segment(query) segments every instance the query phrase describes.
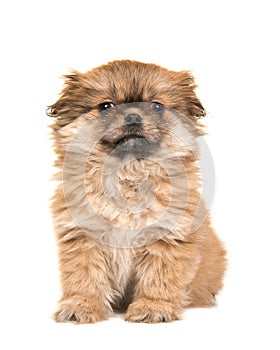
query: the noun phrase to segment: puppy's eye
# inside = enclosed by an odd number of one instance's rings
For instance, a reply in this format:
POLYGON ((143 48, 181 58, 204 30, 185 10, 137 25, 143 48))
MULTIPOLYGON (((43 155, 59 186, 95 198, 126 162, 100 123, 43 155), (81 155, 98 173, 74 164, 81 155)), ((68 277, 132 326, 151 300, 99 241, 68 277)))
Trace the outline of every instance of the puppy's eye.
POLYGON ((99 105, 98 107, 100 112, 104 111, 110 108, 113 108, 115 106, 114 103, 110 102, 106 101, 108 102, 104 102, 100 104, 99 105))
POLYGON ((164 109, 164 105, 158 102, 152 102, 151 104, 152 108, 157 114, 162 115, 163 115, 164 109))

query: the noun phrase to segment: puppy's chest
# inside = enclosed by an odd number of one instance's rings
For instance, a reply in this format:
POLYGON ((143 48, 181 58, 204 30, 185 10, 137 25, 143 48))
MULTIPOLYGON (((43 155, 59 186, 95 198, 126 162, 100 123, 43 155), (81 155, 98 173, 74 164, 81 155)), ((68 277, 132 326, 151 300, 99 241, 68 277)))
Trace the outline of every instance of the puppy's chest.
POLYGON ((150 202, 155 199, 156 195, 160 194, 166 190, 166 182, 160 168, 152 167, 149 169, 145 169, 141 168, 130 172, 126 171, 119 172, 116 177, 115 189, 124 200, 128 203, 134 203, 138 202, 141 207, 141 203, 146 203, 150 202))
POLYGON ((149 171, 148 171, 140 167, 137 169, 128 169, 124 168, 117 172, 108 176, 104 182, 105 183, 104 190, 104 194, 110 199, 111 203, 122 210, 124 210, 127 212, 132 212, 143 211, 149 207, 147 204, 152 202, 154 198, 155 190, 149 171))
POLYGON ((123 199, 134 202, 138 201, 142 199, 144 194, 143 191, 145 190, 143 185, 148 181, 147 177, 145 177, 140 180, 136 178, 137 179, 125 178, 119 178, 118 180, 117 187, 120 194, 123 199))
MULTIPOLYGON (((88 197, 95 209, 96 213, 116 228, 123 229, 141 229, 151 224, 159 218, 164 212, 168 203, 168 197, 170 197, 170 185, 165 178, 161 168, 157 165, 153 164, 141 164, 141 162, 134 162, 116 169, 110 169, 106 172, 95 172, 92 178, 89 177, 87 182, 88 190, 88 197)), ((120 231, 118 235, 123 234, 120 231)))
POLYGON ((116 290, 123 294, 126 287, 128 283, 132 276, 133 270, 133 259, 134 253, 133 249, 129 248, 116 248, 112 250, 112 254, 111 265, 112 276, 116 290))

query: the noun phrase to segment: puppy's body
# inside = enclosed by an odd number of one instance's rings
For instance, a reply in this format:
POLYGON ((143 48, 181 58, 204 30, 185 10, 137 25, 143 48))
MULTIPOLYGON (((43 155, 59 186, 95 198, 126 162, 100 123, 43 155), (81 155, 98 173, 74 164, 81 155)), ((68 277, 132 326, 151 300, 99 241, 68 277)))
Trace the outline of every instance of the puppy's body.
POLYGON ((225 266, 224 249, 212 229, 204 207, 201 201, 196 137, 202 133, 201 126, 194 117, 204 116, 203 109, 195 94, 193 80, 188 72, 170 72, 158 66, 129 61, 116 61, 83 74, 76 72, 68 76, 61 98, 51 107, 50 115, 57 117, 52 129, 57 159, 56 164, 61 170, 57 177, 61 182, 54 197, 52 208, 59 249, 62 291, 62 296, 54 319, 59 322, 91 323, 105 319, 115 309, 126 310, 126 321, 150 322, 170 321, 181 318, 182 307, 201 307, 215 305, 215 296, 221 287, 225 266))

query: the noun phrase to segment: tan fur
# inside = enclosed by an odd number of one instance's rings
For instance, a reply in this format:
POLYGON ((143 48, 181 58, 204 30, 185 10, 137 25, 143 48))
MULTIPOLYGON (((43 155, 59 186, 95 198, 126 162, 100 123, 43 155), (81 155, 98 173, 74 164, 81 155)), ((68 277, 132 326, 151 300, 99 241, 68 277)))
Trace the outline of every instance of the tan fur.
POLYGON ((195 213, 201 200, 199 167, 197 161, 197 146, 196 137, 204 133, 196 117, 204 116, 204 110, 194 91, 195 86, 190 72, 172 72, 155 65, 129 61, 115 61, 86 73, 74 72, 66 77, 66 84, 58 101, 50 107, 49 114, 55 118, 52 132, 57 159, 55 164, 60 170, 55 179, 60 181, 52 202, 52 210, 59 251, 62 296, 54 317, 57 322, 92 323, 106 319, 115 310, 126 310, 126 321, 153 323, 180 319, 183 307, 207 307, 215 304, 215 296, 221 288, 225 267, 225 251, 212 228, 209 217, 205 216, 193 232, 194 218, 198 220, 205 210, 202 204, 200 213, 195 213), (166 147, 160 146, 153 157, 130 158, 128 163, 117 157, 111 157, 104 143, 98 141, 92 148, 90 139, 103 137, 108 144, 120 136, 124 115, 136 112, 143 113, 145 137, 164 143, 166 147), (129 106, 119 110, 117 117, 103 121, 97 107, 106 100, 116 104, 146 102, 142 107, 129 106), (158 101, 167 107, 161 123, 151 116, 148 109, 150 101, 158 101), (167 146, 180 161, 180 166, 171 162, 165 152, 167 146), (174 117, 168 108, 176 109, 182 117, 174 117), (71 150, 71 143, 82 133, 82 137, 71 150), (135 237, 128 236, 127 229, 135 233, 135 237), (74 219, 77 215, 82 221, 82 226, 74 219), (187 137, 187 146, 182 141, 181 137, 187 137), (91 121, 95 121, 94 128, 89 127, 91 121), (87 155, 84 162, 80 159, 83 154, 87 155), (176 216, 183 209, 183 215, 176 216))

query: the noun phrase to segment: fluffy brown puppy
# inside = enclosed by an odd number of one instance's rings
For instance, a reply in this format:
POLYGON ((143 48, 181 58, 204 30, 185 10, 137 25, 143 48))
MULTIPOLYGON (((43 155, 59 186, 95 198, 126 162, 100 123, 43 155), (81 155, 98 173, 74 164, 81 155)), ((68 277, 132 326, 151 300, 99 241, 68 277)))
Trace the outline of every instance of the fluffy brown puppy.
POLYGON ((221 288, 225 267, 225 251, 212 228, 200 192, 201 187, 197 137, 204 133, 198 119, 204 116, 204 110, 196 95, 193 79, 189 71, 177 72, 169 71, 156 65, 125 60, 112 62, 85 73, 73 72, 65 77, 65 86, 58 101, 49 108, 48 113, 54 120, 52 132, 57 159, 55 165, 60 169, 56 177, 59 183, 51 205, 59 252, 62 293, 54 318, 58 322, 92 323, 106 319, 115 310, 123 310, 127 321, 153 323, 180 319, 184 307, 207 307, 215 304, 215 296, 221 288))

